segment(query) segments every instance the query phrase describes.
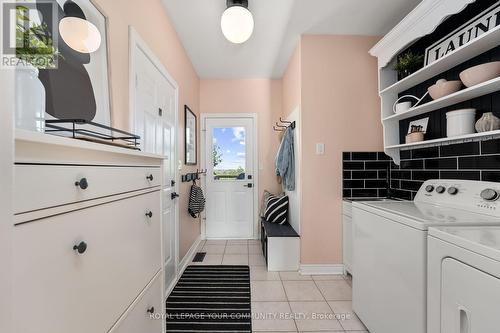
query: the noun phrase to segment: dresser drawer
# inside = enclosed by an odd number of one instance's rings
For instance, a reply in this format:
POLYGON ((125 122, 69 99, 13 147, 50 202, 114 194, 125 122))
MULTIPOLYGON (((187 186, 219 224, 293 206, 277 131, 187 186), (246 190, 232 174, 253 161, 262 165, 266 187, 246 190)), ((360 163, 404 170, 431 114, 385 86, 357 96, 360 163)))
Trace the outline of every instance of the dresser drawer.
POLYGON ((124 316, 109 333, 162 333, 163 318, 162 309, 161 274, 158 274, 145 292, 141 296, 133 306, 131 310, 127 313, 124 316))
POLYGON ((68 166, 46 165, 15 165, 14 205, 16 214, 102 197, 156 186, 160 185, 160 168, 148 167, 116 167, 94 166, 68 166))
POLYGON ((153 277, 161 269, 160 214, 160 191, 150 193, 20 225, 14 226, 14 322, 16 326, 15 333, 91 333, 107 332, 153 277))

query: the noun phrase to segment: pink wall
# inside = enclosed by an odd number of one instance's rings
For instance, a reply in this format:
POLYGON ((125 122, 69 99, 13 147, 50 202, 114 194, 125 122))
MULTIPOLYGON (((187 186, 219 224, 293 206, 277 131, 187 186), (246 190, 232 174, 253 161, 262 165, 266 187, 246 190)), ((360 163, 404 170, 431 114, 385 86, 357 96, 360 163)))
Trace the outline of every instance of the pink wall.
MULTIPOLYGON (((184 104, 188 105, 195 113, 199 115, 199 79, 172 25, 160 0, 143 0, 139 3, 135 1, 94 0, 108 18, 109 27, 108 36, 110 53, 112 96, 113 108, 112 117, 114 127, 129 129, 129 98, 128 94, 129 74, 129 41, 128 32, 129 26, 133 26, 163 64, 179 85, 179 141, 181 149, 179 159, 183 157, 184 104)), ((200 221, 192 219, 187 213, 187 200, 189 188, 189 184, 181 184, 180 197, 180 259, 182 259, 200 233, 200 221)), ((196 170, 196 167, 188 167, 184 166, 181 172, 185 173, 189 170, 196 170)))
POLYGON ((282 79, 282 95, 283 103, 282 101, 283 108, 282 113, 285 117, 295 110, 298 105, 300 108, 301 100, 301 45, 300 40, 290 60, 282 79))
POLYGON ((274 169, 274 162, 279 141, 277 133, 273 131, 272 126, 278 119, 281 114, 282 107, 281 90, 281 80, 257 79, 247 79, 243 80, 202 80, 200 86, 200 111, 203 113, 256 113, 258 116, 258 133, 259 165, 262 169, 259 172, 259 193, 266 189, 275 192, 280 190, 280 187, 276 180, 274 169))
POLYGON ((342 264, 342 232, 341 213, 342 191, 342 151, 378 151, 383 149, 382 130, 380 119, 380 105, 377 86, 377 60, 368 54, 369 49, 378 41, 378 37, 350 36, 303 36, 301 42, 301 105, 302 127, 302 168, 301 253, 301 264, 342 264), (315 155, 315 143, 325 143, 325 155, 315 155))

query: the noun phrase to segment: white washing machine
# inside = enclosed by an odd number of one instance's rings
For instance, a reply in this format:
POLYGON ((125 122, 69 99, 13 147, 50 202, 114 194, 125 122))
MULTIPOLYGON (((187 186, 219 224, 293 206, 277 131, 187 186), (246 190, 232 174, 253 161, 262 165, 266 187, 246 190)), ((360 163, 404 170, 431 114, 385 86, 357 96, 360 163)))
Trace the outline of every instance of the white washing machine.
POLYGON ((428 333, 475 333, 500 332, 500 227, 443 227, 429 229, 428 246, 428 333))
POLYGON ((402 202, 373 202, 353 203, 353 272, 353 309, 371 333, 425 333, 427 329, 427 235, 429 227, 444 226, 500 226, 500 207, 497 202, 500 191, 500 183, 495 183, 455 180, 431 180, 424 183, 418 192, 414 201, 402 202))

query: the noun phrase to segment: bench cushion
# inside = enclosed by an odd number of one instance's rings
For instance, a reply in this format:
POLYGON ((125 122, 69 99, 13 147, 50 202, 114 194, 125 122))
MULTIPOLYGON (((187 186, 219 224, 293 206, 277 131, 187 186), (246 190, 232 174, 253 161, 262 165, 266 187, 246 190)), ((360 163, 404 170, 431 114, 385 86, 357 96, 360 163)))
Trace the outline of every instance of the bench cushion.
POLYGON ((287 223, 283 224, 279 224, 267 222, 265 219, 262 219, 262 225, 265 230, 267 237, 300 237, 290 224, 287 223))

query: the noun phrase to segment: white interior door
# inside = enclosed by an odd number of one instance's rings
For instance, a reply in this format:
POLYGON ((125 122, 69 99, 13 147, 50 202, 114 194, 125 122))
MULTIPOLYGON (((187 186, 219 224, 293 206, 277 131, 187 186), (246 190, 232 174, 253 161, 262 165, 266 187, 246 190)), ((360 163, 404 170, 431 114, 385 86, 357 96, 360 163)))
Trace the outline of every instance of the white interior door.
POLYGON ((175 193, 176 183, 176 151, 177 139, 176 128, 177 89, 162 69, 158 67, 156 62, 149 53, 139 45, 135 46, 133 55, 135 72, 134 107, 134 115, 135 132, 141 136, 141 147, 143 151, 164 155, 165 159, 163 164, 162 215, 162 235, 164 266, 165 286, 168 287, 175 278, 176 274, 177 256, 176 231, 176 200, 171 195, 175 193))
POLYGON ((207 195, 205 232, 207 238, 252 238, 253 234, 255 217, 254 208, 254 193, 255 189, 254 162, 254 119, 250 118, 207 118, 205 126, 206 130, 205 146, 207 175, 206 180, 206 187, 207 195))

